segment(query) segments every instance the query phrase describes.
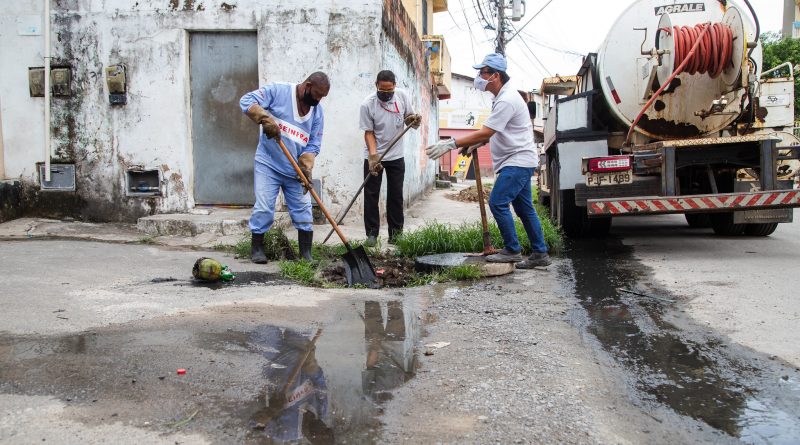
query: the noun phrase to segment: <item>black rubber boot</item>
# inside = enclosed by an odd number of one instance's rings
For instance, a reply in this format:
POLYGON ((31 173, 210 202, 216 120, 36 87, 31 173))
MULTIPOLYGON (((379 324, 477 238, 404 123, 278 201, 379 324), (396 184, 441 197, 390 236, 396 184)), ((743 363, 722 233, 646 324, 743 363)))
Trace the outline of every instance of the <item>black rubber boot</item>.
POLYGON ((308 261, 312 261, 313 260, 311 252, 312 250, 313 235, 313 231, 308 231, 298 230, 298 240, 300 255, 302 258, 308 261))
POLYGON ((264 264, 268 262, 264 249, 264 234, 260 234, 252 233, 251 244, 251 258, 252 262, 259 264, 264 264))

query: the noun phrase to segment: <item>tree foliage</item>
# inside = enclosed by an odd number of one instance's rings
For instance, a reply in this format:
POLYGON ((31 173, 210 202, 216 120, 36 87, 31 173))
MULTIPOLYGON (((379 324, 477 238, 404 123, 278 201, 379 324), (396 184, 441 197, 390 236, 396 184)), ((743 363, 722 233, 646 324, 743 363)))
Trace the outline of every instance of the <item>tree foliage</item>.
MULTIPOLYGON (((763 50, 762 72, 770 69, 786 62, 790 62, 794 66, 800 65, 800 39, 788 38, 781 38, 780 33, 774 32, 767 32, 762 34, 760 38, 763 50)), ((800 120, 800 87, 800 76, 795 76, 794 89, 795 96, 794 103, 795 120, 800 120)), ((788 69, 781 69, 768 75, 768 77, 780 77, 787 76, 788 69)))

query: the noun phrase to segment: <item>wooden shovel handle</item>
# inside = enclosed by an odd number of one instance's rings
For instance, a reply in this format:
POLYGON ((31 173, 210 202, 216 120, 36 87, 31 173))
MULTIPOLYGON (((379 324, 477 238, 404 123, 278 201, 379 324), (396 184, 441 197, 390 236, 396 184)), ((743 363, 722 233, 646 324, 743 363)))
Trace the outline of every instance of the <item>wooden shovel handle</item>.
POLYGON ((294 159, 282 141, 279 138, 277 141, 284 154, 292 165, 301 180, 301 181, 310 193, 317 203, 319 207, 342 241, 349 250, 351 249, 346 238, 339 228, 334 219, 324 206, 320 198, 315 191, 295 160, 294 159))

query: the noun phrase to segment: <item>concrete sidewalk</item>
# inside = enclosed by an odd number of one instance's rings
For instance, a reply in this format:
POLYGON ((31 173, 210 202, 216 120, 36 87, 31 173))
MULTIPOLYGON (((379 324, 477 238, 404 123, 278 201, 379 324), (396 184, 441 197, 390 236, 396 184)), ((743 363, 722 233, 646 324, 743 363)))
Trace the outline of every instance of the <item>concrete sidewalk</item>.
MULTIPOLYGON (((250 214, 251 209, 198 208, 189 213, 177 215, 156 215, 141 219, 138 224, 106 223, 88 223, 71 220, 60 220, 37 218, 20 218, 0 224, 0 240, 45 239, 65 239, 90 240, 119 243, 136 243, 153 244, 179 248, 206 249, 221 245, 233 245, 249 236, 246 221, 250 214)), ((480 220, 478 203, 457 201, 446 197, 472 185, 471 181, 447 190, 433 190, 405 211, 405 230, 412 231, 431 221, 454 225, 480 220)), ((364 240, 365 236, 361 211, 351 210, 341 227, 342 231, 349 240, 364 240)), ((275 227, 283 228, 289 239, 296 239, 297 235, 286 212, 277 212, 275 227)), ((314 242, 321 242, 332 227, 327 223, 314 226, 314 242)), ((388 236, 385 218, 381 220, 381 238, 384 243, 388 236)), ((341 243, 335 232, 327 244, 341 243)))

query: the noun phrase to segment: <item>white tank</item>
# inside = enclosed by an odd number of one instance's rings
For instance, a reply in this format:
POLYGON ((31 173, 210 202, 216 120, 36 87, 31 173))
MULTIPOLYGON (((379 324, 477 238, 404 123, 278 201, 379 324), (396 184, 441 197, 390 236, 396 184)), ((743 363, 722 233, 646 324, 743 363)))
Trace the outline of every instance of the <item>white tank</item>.
MULTIPOLYGON (((707 22, 724 22, 733 30, 734 38, 732 64, 715 80, 707 74, 693 74, 681 73, 648 109, 637 125, 636 131, 656 140, 688 138, 713 134, 726 127, 738 117, 745 93, 741 85, 741 74, 747 51, 746 42, 755 39, 755 26, 746 5, 730 1, 710 0, 698 1, 638 0, 622 13, 611 28, 608 35, 598 51, 598 75, 605 98, 615 116, 626 125, 630 126, 652 94, 673 70, 671 54, 662 57, 663 63, 656 67, 655 86, 647 89, 653 66, 657 65, 651 56, 640 54, 656 47, 656 32, 660 27, 669 29, 673 26, 692 26, 707 22), (720 99, 718 108, 712 111, 712 102, 720 99)), ((756 65, 756 79, 761 73, 761 49, 760 45, 750 54, 756 65)), ((662 31, 659 44, 661 49, 670 49, 672 38, 662 31)))

